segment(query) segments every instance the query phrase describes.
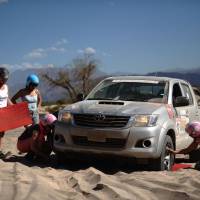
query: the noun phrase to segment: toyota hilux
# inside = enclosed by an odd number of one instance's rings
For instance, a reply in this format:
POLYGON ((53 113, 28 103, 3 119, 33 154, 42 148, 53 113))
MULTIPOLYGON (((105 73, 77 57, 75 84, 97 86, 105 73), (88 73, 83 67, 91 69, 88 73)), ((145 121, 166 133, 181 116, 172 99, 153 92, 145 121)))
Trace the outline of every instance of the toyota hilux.
POLYGON ((134 158, 136 161, 148 164, 155 170, 171 170, 174 160, 174 156, 168 153, 167 148, 182 148, 187 146, 192 140, 185 131, 185 125, 190 121, 199 120, 199 111, 194 92, 190 84, 186 81, 179 79, 164 77, 138 76, 119 76, 117 77, 109 77, 100 82, 89 94, 86 98, 79 102, 67 106, 59 112, 58 121, 56 125, 54 137, 54 147, 55 153, 62 158, 71 153, 77 153, 81 155, 87 154, 97 156, 101 154, 110 156, 119 157, 134 158))

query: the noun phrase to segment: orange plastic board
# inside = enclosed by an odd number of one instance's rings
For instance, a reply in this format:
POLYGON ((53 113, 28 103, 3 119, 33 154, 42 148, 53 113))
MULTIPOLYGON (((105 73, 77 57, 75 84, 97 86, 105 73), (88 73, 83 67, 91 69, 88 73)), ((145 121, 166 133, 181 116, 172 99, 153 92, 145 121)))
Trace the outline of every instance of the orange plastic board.
POLYGON ((14 105, 3 108, 0 108, 0 132, 3 131, 5 131, 16 128, 26 125, 28 125, 32 123, 32 121, 28 108, 28 104, 25 102, 21 102, 23 103, 14 104, 14 105))

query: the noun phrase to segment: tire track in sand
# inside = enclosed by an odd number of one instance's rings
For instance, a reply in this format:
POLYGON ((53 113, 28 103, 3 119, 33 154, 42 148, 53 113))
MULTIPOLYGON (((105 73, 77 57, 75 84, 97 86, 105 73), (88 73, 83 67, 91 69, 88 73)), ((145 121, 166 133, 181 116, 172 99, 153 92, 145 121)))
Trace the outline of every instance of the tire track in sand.
POLYGON ((23 199, 21 198, 18 198, 19 195, 19 197, 23 194, 20 193, 20 186, 21 184, 19 176, 18 178, 17 165, 19 164, 15 163, 14 163, 12 172, 13 174, 13 192, 11 198, 11 200, 15 200, 20 199, 25 200, 30 199, 31 194, 33 194, 36 189, 38 185, 38 183, 37 176, 32 173, 30 169, 29 174, 28 176, 31 177, 30 189, 27 192, 27 193, 23 199))

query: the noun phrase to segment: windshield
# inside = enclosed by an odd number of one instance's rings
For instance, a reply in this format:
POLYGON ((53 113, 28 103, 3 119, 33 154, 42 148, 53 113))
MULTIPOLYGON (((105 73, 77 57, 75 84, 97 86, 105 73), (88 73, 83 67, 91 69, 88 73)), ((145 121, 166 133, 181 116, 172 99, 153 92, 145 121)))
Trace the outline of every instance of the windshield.
POLYGON ((158 103, 166 103, 167 86, 166 82, 138 80, 106 80, 101 83, 88 95, 87 100, 113 100, 134 101, 148 101, 158 103))

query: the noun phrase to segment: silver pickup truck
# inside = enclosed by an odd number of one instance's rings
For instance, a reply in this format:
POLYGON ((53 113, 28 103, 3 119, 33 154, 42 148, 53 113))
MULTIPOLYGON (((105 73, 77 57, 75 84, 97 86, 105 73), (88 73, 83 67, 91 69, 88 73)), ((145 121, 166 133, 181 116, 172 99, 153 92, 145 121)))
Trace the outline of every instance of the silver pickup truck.
POLYGON ((77 153, 82 155, 86 154, 98 156, 99 154, 118 157, 134 158, 138 162, 149 164, 153 170, 170 170, 174 161, 174 157, 167 151, 166 147, 175 148, 182 148, 187 146, 192 140, 185 132, 185 126, 189 121, 200 120, 198 106, 193 89, 189 83, 183 80, 164 77, 136 76, 120 76, 116 77, 109 77, 99 83, 90 93, 85 99, 79 102, 70 105, 59 111, 58 121, 56 125, 54 139, 54 150, 58 157, 62 158, 72 153, 77 153))

